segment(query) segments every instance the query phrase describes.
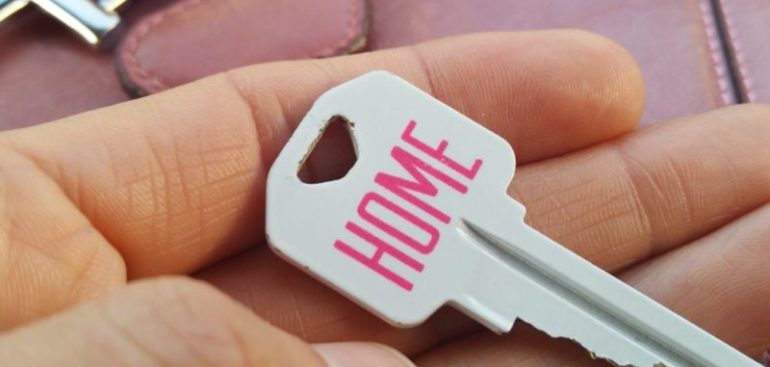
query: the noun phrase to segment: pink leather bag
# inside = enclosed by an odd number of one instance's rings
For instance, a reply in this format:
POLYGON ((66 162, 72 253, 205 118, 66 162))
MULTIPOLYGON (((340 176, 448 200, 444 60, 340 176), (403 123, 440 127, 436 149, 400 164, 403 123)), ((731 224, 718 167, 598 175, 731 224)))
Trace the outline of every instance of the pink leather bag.
POLYGON ((0 129, 26 126, 162 90, 240 65, 280 60, 322 57, 401 46, 460 33, 500 30, 520 30, 569 27, 590 30, 612 38, 631 51, 641 65, 647 89, 643 124, 700 112, 735 103, 754 101, 770 102, 770 52, 764 47, 770 39, 770 2, 759 0, 625 0, 475 0, 284 0, 134 0, 121 11, 125 29, 118 47, 111 52, 96 51, 86 46, 41 12, 31 8, 0 23, 0 129))

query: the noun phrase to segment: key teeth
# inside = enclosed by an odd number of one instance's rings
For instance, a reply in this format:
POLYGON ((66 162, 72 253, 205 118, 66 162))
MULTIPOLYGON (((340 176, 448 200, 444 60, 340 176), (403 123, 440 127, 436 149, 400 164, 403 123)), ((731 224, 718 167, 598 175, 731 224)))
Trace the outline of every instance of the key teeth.
MULTIPOLYGON (((576 340, 568 338, 565 338, 572 341, 579 345, 582 348, 587 351, 592 359, 606 362, 615 367, 648 367, 646 366, 642 366, 631 363, 621 364, 612 360, 608 357, 600 355, 595 352, 589 350, 576 340)), ((659 362, 649 367, 670 367, 663 363, 659 362)))
MULTIPOLYGON (((594 352, 588 351, 589 354, 592 359, 606 362, 615 367, 646 367, 644 366, 639 366, 632 363, 626 364, 620 364, 608 358, 609 357, 600 356, 594 352)), ((662 363, 656 363, 650 367, 670 367, 662 363)), ((569 339, 578 344, 582 348, 586 350, 581 344, 573 339, 569 339)))
POLYGON ((645 366, 639 365, 632 363, 619 363, 607 356, 591 350, 584 345, 579 341, 573 338, 563 336, 540 329, 536 327, 530 323, 533 327, 542 332, 553 338, 562 339, 568 340, 576 344, 588 353, 591 359, 602 361, 606 362, 615 367, 671 367, 661 362, 656 363, 650 366, 645 366))

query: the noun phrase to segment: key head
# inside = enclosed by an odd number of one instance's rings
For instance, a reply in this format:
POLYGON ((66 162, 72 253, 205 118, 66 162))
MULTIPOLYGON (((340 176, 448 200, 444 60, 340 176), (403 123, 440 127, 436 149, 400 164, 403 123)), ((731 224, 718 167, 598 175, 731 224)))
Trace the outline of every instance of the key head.
POLYGON ((272 248, 280 255, 398 327, 419 324, 443 304, 457 301, 474 284, 468 284, 489 259, 477 249, 463 243, 462 218, 471 214, 476 217, 486 209, 482 204, 506 199, 505 191, 513 175, 515 164, 513 151, 507 142, 485 128, 403 80, 387 72, 371 72, 329 90, 315 102, 271 167, 267 183, 267 235, 272 248), (347 121, 356 149, 357 161, 345 176, 338 180, 314 184, 303 183, 298 177, 298 172, 331 119, 338 116, 347 121))

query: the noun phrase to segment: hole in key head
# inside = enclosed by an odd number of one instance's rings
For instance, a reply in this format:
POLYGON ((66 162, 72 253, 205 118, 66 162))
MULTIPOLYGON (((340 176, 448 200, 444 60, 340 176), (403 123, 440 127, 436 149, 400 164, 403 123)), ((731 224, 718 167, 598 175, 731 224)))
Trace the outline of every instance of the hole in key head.
POLYGON ((357 158, 357 152, 352 132, 353 124, 344 117, 337 115, 330 119, 299 168, 298 176, 301 181, 308 184, 314 184, 332 181, 343 178, 356 162, 357 158))

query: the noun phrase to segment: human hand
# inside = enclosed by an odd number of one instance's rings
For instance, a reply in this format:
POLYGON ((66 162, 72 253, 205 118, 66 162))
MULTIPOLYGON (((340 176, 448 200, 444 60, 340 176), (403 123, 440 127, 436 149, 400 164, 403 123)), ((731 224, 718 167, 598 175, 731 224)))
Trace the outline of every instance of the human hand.
MULTIPOLYGON (((732 107, 631 132, 641 112, 642 88, 638 70, 626 52, 603 39, 580 32, 559 31, 464 36, 408 48, 323 60, 286 62, 254 66, 218 75, 162 94, 27 129, 0 134, 0 235, 0 330, 0 361, 29 366, 161 365, 166 366, 324 366, 312 347, 263 321, 211 287, 180 278, 157 278, 169 274, 192 274, 210 282, 275 325, 310 342, 365 340, 392 345, 425 366, 587 366, 596 363, 571 343, 550 339, 523 325, 507 336, 492 336, 456 312, 444 311, 417 329, 395 330, 272 255, 264 245, 264 178, 269 165, 314 99, 326 89, 372 69, 392 70, 512 142, 519 165, 510 193, 527 206, 529 223, 753 357, 770 345, 770 264, 768 235, 770 218, 770 108, 759 106, 732 107)), ((399 366, 401 362, 389 350, 366 344, 326 346, 326 350, 351 357, 348 365, 399 366)), ((312 167, 318 175, 333 174, 338 168, 329 158, 312 167)))

